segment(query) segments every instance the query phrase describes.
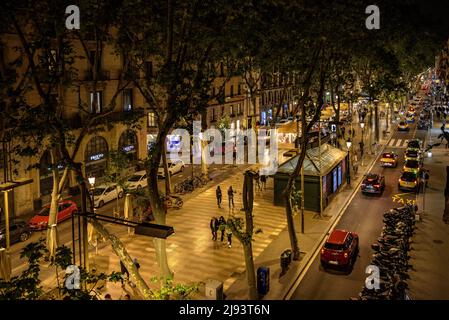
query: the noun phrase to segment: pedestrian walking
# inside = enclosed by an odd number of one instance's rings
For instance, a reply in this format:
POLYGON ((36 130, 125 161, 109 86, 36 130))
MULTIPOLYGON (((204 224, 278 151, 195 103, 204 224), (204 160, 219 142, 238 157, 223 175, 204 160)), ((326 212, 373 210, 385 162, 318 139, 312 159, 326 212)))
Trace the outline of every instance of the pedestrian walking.
POLYGON ((232 209, 234 209, 234 195, 235 191, 233 190, 232 186, 230 186, 227 192, 228 193, 228 197, 229 209, 231 209, 231 203, 232 205, 232 209))
POLYGON ((224 238, 224 236, 226 228, 226 221, 224 217, 222 216, 220 216, 219 221, 219 229, 221 233, 221 242, 223 242, 224 238))
POLYGON ((262 175, 260 176, 261 186, 264 191, 266 190, 266 179, 267 179, 266 175, 262 175))
POLYGON ((126 277, 126 281, 129 281, 129 273, 127 269, 123 263, 124 262, 120 261, 120 266, 122 275, 121 280, 121 284, 123 288, 124 286, 124 279, 125 281, 124 277, 126 273, 127 279, 126 277))
POLYGON ((222 192, 220 186, 217 186, 216 191, 216 196, 218 208, 221 208, 222 196, 222 192))
POLYGON ((140 267, 140 265, 136 257, 135 259, 134 257, 133 262, 137 270, 139 271, 140 267))
POLYGON ((213 216, 210 222, 210 227, 212 235, 212 240, 216 241, 217 239, 217 232, 219 227, 219 223, 217 218, 213 216))
POLYGON ((260 176, 258 172, 257 171, 254 175, 254 179, 256 183, 257 190, 260 191, 261 189, 260 180, 260 176))
POLYGON ((428 182, 430 177, 429 172, 429 170, 425 170, 424 177, 424 187, 427 188, 428 186, 428 182))
POLYGON ((228 227, 226 231, 228 243, 228 248, 231 248, 232 246, 232 232, 228 227))

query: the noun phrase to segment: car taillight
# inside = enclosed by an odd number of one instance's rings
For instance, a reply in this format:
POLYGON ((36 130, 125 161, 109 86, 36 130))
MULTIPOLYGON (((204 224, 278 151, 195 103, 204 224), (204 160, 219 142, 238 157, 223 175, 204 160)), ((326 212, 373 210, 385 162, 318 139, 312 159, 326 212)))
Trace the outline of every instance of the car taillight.
POLYGON ((363 183, 362 184, 361 186, 364 187, 367 185, 363 183))
POLYGON ((381 186, 379 184, 375 184, 374 187, 379 188, 381 186))
POLYGON ((321 250, 321 254, 324 254, 325 251, 323 247, 321 250))
POLYGON ((414 184, 416 184, 418 182, 415 180, 411 182, 414 184))
POLYGON ((344 254, 344 258, 348 258, 348 253, 346 251, 344 254))

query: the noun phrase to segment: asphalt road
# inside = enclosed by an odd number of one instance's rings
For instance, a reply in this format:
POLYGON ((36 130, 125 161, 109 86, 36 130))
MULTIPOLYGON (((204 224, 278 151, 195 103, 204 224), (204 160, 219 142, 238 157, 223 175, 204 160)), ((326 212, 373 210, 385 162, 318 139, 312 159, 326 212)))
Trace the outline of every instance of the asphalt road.
POLYGON ((353 268, 349 274, 335 270, 328 270, 324 271, 320 265, 320 258, 318 254, 292 296, 291 300, 345 300, 353 297, 357 297, 366 279, 365 268, 370 264, 372 255, 371 245, 381 234, 383 213, 393 207, 400 206, 392 202, 392 195, 405 193, 397 190, 398 179, 402 170, 402 165, 404 161, 405 140, 415 137, 424 140, 428 131, 416 130, 416 124, 412 124, 409 132, 395 132, 390 142, 394 147, 387 146, 384 151, 395 150, 399 155, 399 163, 397 168, 385 168, 380 166, 379 158, 374 165, 371 172, 379 173, 385 176, 386 187, 382 196, 372 195, 363 195, 359 188, 335 229, 343 229, 358 233, 360 242, 360 251, 353 268))

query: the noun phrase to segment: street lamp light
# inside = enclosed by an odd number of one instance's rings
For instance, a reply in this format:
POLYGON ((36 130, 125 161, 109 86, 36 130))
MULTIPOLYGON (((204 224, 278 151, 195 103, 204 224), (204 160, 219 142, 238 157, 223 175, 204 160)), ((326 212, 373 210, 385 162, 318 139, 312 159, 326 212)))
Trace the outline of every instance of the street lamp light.
POLYGON ((347 149, 348 151, 347 168, 347 183, 349 187, 350 185, 350 149, 352 145, 352 142, 350 138, 348 138, 348 140, 346 142, 347 149))

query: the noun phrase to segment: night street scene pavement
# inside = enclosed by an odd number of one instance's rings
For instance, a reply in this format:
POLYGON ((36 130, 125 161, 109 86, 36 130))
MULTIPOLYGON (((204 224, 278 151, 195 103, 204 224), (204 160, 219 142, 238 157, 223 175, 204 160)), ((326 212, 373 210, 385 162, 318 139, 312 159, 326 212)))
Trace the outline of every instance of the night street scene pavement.
POLYGON ((95 0, 65 1, 33 0, 6 0, 0 2, 0 300, 127 300, 258 301, 245 315, 269 314, 267 301, 347 300, 449 300, 449 73, 449 7, 442 1, 335 1, 265 0, 257 1, 95 0))

